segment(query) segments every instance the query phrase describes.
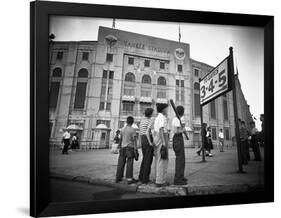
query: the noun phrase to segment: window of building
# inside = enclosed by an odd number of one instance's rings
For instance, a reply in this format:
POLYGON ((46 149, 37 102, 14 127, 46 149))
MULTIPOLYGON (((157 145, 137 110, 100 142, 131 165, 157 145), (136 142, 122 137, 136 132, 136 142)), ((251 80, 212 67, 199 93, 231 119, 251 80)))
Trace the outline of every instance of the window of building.
POLYGON ((104 110, 104 108, 105 102, 100 102, 99 109, 100 110, 104 110))
POLYGON ((111 102, 107 102, 106 107, 106 111, 110 111, 111 109, 111 102))
POLYGON ((58 60, 62 60, 63 58, 63 53, 64 52, 60 51, 56 53, 58 54, 57 55, 56 59, 58 60))
POLYGON ((194 113, 195 117, 201 116, 200 115, 200 97, 199 93, 194 93, 194 113))
POLYGON ((165 99, 166 97, 166 91, 162 89, 159 89, 157 92, 157 98, 160 98, 165 99))
POLYGON ((142 88, 141 91, 141 97, 151 97, 151 89, 146 89, 142 88))
POLYGON ((194 69, 194 74, 197 78, 199 75, 199 70, 198 69, 194 69))
POLYGON ((179 86, 179 80, 176 80, 176 86, 179 86))
POLYGON ((53 71, 53 75, 52 73, 53 77, 61 77, 62 75, 62 69, 60 68, 55 68, 53 71))
POLYGON ((135 82, 135 75, 133 73, 129 72, 125 75, 125 81, 128 82, 135 82))
POLYGON ((82 55, 82 60, 86 60, 87 61, 89 57, 89 52, 83 52, 82 55))
POLYGON ((87 78, 88 76, 88 70, 84 68, 83 68, 79 70, 78 75, 79 78, 87 78))
POLYGON ((160 69, 165 69, 165 62, 160 62, 160 69))
POLYGON ((224 130, 225 134, 225 138, 226 140, 230 140, 231 136, 230 138, 230 133, 229 128, 225 127, 224 130))
POLYGON ((123 112, 129 113, 133 113, 134 109, 134 102, 123 102, 123 112))
POLYGON ((133 87, 124 87, 124 95, 130 96, 134 96, 135 94, 135 88, 133 87))
POLYGON ((210 102, 210 116, 212 119, 216 119, 216 107, 215 100, 214 100, 210 102))
POLYGON ((224 120, 227 121, 228 119, 228 109, 227 100, 223 100, 223 106, 224 120))
POLYGON ((151 77, 148 75, 144 75, 142 78, 142 83, 147 84, 151 84, 151 77))
POLYGON ((212 136, 212 140, 217 140, 217 138, 216 127, 212 127, 211 130, 212 136))
POLYGON ((114 71, 109 71, 109 79, 113 79, 114 77, 114 71))
POLYGON ((166 86, 166 79, 162 76, 161 75, 158 79, 157 84, 162 86, 166 86))
POLYGON ((78 75, 76 89, 74 104, 74 108, 77 109, 83 109, 84 107, 85 100, 86 96, 87 82, 88 73, 87 69, 83 68, 79 70, 78 75))
POLYGON ((86 95, 86 91, 87 83, 85 82, 77 82, 75 98, 74 104, 74 108, 77 109, 82 109, 84 108, 84 104, 86 95))
POLYGON ((107 79, 107 71, 105 70, 103 70, 103 74, 102 78, 105 79, 107 79))
POLYGON ((178 72, 182 72, 183 70, 183 66, 180 64, 177 65, 177 70, 178 72))
POLYGON ((200 84, 197 82, 195 82, 194 85, 194 90, 198 90, 199 92, 200 88, 200 84))
POLYGON ((151 66, 150 65, 150 61, 149 60, 145 60, 144 62, 144 66, 147 67, 151 66))
POLYGON ((128 63, 129 65, 133 65, 134 63, 134 58, 133 57, 129 57, 128 59, 128 63))
POLYGON ((181 87, 184 87, 184 80, 181 80, 181 87))
POLYGON ((113 54, 111 53, 107 53, 106 58, 106 62, 112 62, 113 60, 113 54))
POLYGON ((51 84, 49 96, 49 107, 53 109, 55 109, 57 106, 58 97, 59 93, 60 86, 60 82, 51 82, 51 84))

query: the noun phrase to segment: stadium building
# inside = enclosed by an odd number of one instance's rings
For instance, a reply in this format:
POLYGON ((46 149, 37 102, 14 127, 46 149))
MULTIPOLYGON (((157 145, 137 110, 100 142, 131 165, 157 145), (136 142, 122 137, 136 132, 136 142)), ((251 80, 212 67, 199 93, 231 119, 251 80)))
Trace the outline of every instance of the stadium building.
MULTIPOLYGON (((49 93, 49 111, 50 145, 60 145, 63 129, 68 127, 72 132, 76 132, 80 140, 81 148, 89 149, 94 148, 105 148, 110 146, 116 130, 124 126, 127 115, 132 115, 135 119, 136 128, 138 127, 146 107, 154 107, 158 103, 167 103, 169 99, 173 99, 176 105, 183 105, 185 109, 185 116, 186 124, 189 128, 189 136, 190 140, 185 143, 187 147, 197 147, 200 143, 200 106, 199 79, 211 71, 214 67, 191 58, 189 44, 105 27, 99 27, 97 41, 50 41, 49 93)), ((204 106, 203 115, 204 121, 212 128, 212 136, 214 144, 218 144, 218 135, 219 129, 223 129, 225 136, 225 143, 233 146, 235 135, 232 93, 230 92, 204 106)), ((252 120, 249 107, 244 97, 237 74, 236 79, 239 117, 248 123, 252 120)), ((169 125, 175 115, 171 107, 169 107, 169 125)))

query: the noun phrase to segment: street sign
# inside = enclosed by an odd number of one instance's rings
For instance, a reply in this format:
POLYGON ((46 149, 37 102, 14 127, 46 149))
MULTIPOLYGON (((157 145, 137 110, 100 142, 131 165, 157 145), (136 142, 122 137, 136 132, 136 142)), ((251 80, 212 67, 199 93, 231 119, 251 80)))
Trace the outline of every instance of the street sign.
POLYGON ((200 81, 200 105, 203 105, 218 97, 222 94, 229 90, 230 86, 229 82, 228 57, 221 62, 221 63, 202 79, 200 81))

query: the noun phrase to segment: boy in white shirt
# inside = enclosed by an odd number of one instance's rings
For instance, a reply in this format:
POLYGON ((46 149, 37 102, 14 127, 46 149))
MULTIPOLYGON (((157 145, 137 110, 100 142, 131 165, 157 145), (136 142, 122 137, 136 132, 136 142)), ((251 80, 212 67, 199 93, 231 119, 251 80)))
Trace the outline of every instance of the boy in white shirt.
POLYGON ((186 130, 185 129, 185 124, 183 114, 184 116, 184 107, 182 106, 177 106, 177 108, 176 109, 180 117, 181 121, 181 123, 177 117, 174 117, 172 121, 172 126, 174 134, 173 139, 173 149, 175 153, 176 157, 175 162, 175 171, 174 184, 177 185, 185 185, 187 184, 187 180, 184 176, 185 166, 185 156, 184 143, 183 134, 186 130), (181 125, 182 122, 183 125, 181 125))
POLYGON ((220 152, 224 152, 224 135, 222 129, 220 129, 219 136, 219 142, 220 148, 220 152))
POLYGON ((156 186, 159 187, 166 185, 167 185, 166 180, 167 171, 168 167, 168 129, 167 114, 168 104, 157 104, 157 110, 158 114, 156 118, 155 117, 153 132, 153 138, 155 145, 154 153, 155 155, 155 161, 156 181, 156 186))

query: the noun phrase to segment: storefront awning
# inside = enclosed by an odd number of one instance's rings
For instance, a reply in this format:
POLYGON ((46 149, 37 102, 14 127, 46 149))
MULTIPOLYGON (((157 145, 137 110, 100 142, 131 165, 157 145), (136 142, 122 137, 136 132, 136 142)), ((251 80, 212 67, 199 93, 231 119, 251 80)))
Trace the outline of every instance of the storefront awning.
POLYGON ((152 98, 150 97, 140 97, 140 102, 148 103, 152 103, 152 98))
POLYGON ((135 102, 135 96, 129 96, 125 95, 123 96, 122 97, 122 101, 126 101, 135 102))

